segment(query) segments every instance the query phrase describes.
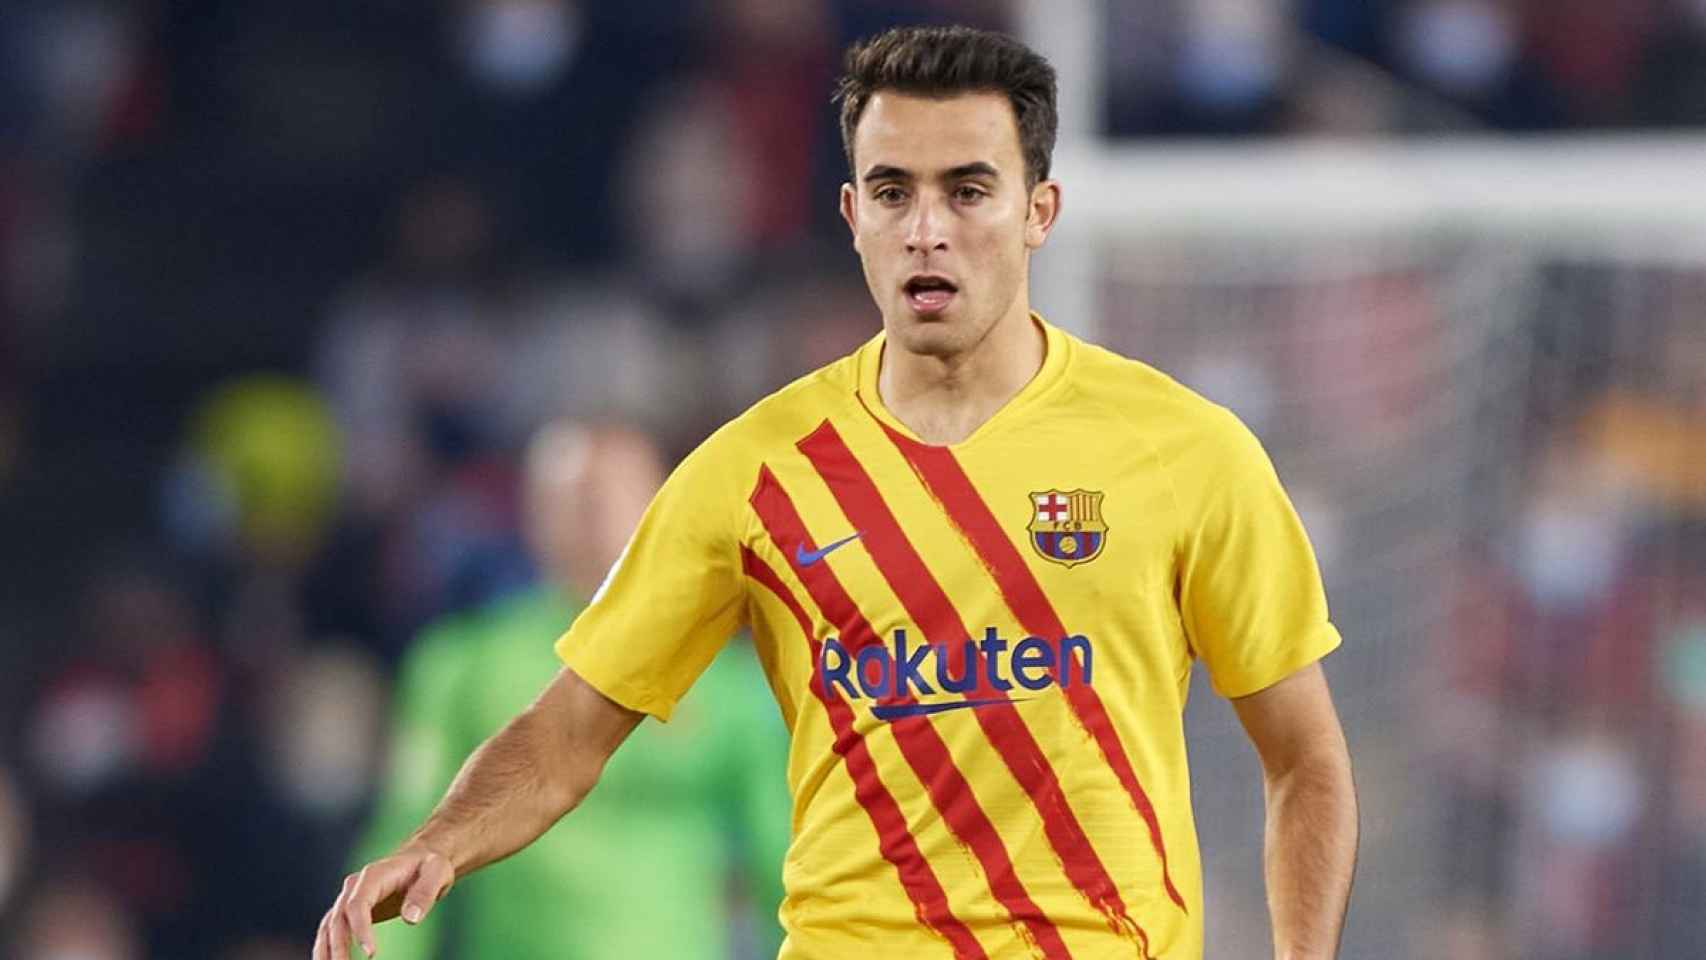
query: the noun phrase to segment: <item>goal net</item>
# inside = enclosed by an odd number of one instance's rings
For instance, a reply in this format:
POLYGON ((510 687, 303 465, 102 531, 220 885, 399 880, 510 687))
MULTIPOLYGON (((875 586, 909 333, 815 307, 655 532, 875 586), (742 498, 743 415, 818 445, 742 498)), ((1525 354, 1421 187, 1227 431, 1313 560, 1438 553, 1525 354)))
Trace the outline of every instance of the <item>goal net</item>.
MULTIPOLYGON (((1063 150, 1056 164, 1066 195, 1059 229, 1033 264, 1033 300, 1051 317, 1122 353, 1148 361, 1239 413, 1264 441, 1316 544, 1345 646, 1326 663, 1353 750, 1363 804, 1361 861, 1344 957, 1652 958, 1689 956, 1706 933, 1706 655, 1706 194, 1698 172, 1706 141, 1688 138, 1598 139, 1543 138, 1203 147, 1105 145, 1063 150)), ((1205 868, 1209 960, 1267 955, 1260 770, 1230 708, 1210 695, 1199 674, 1187 718, 1205 868)))

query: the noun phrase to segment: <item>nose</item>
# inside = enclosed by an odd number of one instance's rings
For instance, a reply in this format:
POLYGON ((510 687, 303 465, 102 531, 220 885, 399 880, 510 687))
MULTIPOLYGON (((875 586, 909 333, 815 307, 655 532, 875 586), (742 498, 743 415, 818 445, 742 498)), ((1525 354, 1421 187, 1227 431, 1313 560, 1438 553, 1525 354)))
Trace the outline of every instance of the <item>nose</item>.
POLYGON ((924 253, 945 250, 947 245, 947 214, 940 199, 931 197, 927 192, 920 195, 911 213, 905 237, 907 253, 924 253))

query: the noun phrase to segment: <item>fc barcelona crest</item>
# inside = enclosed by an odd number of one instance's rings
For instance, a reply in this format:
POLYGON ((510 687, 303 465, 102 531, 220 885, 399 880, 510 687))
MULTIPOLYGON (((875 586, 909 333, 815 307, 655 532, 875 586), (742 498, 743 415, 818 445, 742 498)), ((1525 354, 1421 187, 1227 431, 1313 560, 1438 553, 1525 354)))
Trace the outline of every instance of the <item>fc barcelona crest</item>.
POLYGON ((1031 544, 1044 558, 1070 567, 1093 559, 1101 553, 1107 538, 1107 526, 1102 517, 1101 507, 1104 493, 1081 490, 1069 491, 1052 490, 1030 494, 1033 508, 1033 518, 1027 528, 1031 535, 1031 544))

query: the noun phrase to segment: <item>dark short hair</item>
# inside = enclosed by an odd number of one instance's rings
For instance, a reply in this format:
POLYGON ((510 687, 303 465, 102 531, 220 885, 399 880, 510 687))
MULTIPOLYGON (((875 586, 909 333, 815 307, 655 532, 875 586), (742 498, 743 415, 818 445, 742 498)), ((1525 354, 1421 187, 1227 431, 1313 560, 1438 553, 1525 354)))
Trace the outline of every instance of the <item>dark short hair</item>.
POLYGON ((840 121, 843 144, 852 178, 857 179, 853 153, 854 133, 871 96, 883 90, 930 97, 947 97, 965 93, 992 92, 1006 94, 1016 119, 1028 186, 1048 178, 1058 125, 1056 72, 1046 59, 1017 40, 1003 34, 960 26, 897 27, 853 44, 846 52, 843 73, 833 98, 841 105, 840 121))

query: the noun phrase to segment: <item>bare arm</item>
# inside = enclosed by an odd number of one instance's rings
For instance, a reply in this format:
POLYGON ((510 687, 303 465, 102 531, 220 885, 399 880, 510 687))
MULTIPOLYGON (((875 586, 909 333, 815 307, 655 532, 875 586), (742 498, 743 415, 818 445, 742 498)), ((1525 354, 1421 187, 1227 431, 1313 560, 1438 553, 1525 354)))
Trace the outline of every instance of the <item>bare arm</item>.
POLYGON ((1265 690, 1231 701, 1263 764, 1266 802, 1265 875, 1277 960, 1329 960, 1336 957, 1353 878, 1358 840, 1358 812, 1348 750, 1321 666, 1314 663, 1265 690))
POLYGON ((483 744, 467 760, 442 801, 419 829, 394 853, 346 879, 340 896, 321 922, 314 948, 314 960, 344 960, 353 941, 373 954, 372 923, 401 915, 409 922, 418 922, 457 878, 524 848, 580 803, 596 782, 606 761, 644 716, 612 702, 567 668, 562 670, 536 701, 483 744))

